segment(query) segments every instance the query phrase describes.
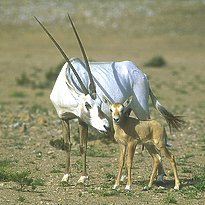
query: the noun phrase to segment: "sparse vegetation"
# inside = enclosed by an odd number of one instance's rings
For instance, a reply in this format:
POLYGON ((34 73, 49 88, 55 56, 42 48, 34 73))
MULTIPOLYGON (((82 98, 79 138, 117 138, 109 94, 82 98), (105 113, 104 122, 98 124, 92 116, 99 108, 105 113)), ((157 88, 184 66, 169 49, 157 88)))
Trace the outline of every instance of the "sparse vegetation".
POLYGON ((169 194, 164 198, 164 202, 168 204, 176 204, 177 202, 177 201, 174 195, 173 194, 169 194))
POLYGON ((22 91, 13 91, 10 96, 16 98, 23 98, 27 97, 26 93, 22 91))
MULTIPOLYGON (((144 0, 140 1, 122 0, 102 1, 98 0, 74 1, 61 0, 59 5, 56 1, 30 0, 7 1, 3 0, 0 7, 0 46, 0 67, 1 71, 0 80, 0 190, 0 204, 6 205, 21 204, 56 204, 63 205, 67 203, 75 205, 87 204, 108 205, 129 204, 178 204, 182 205, 193 204, 204 204, 204 183, 205 119, 205 99, 204 95, 205 87, 204 57, 205 49, 204 4, 203 0, 193 1, 154 1, 144 0), (168 140, 174 146, 170 148, 176 156, 179 174, 182 184, 181 191, 175 192, 171 189, 172 185, 169 168, 164 165, 167 175, 165 179, 166 185, 157 184, 148 192, 142 192, 142 187, 146 185, 149 173, 149 168, 143 159, 149 157, 145 151, 142 152, 143 158, 137 152, 133 169, 133 191, 125 192, 123 188, 113 192, 112 188, 117 166, 118 147, 107 136, 99 135, 97 131, 89 129, 88 150, 91 146, 91 155, 87 159, 89 179, 85 185, 76 185, 77 181, 81 175, 82 165, 79 149, 79 140, 77 123, 71 123, 72 131, 71 137, 73 141, 71 167, 72 176, 64 186, 61 185, 61 180, 65 170, 65 153, 61 140, 62 134, 59 120, 49 98, 53 83, 62 65, 58 65, 62 58, 33 18, 34 13, 51 32, 69 56, 81 57, 79 48, 66 19, 68 8, 72 8, 69 12, 75 23, 83 42, 89 58, 98 61, 119 60, 131 60, 135 63, 149 76, 149 80, 154 92, 162 104, 175 114, 185 116, 187 123, 183 129, 168 136, 168 140), (165 61, 165 65, 161 68, 142 66, 156 54, 165 61), (46 117, 47 124, 37 123, 37 117, 46 117), (49 145, 49 140, 61 139, 54 146, 49 145), (103 153, 107 154, 104 158, 103 153)), ((151 106, 151 118, 161 119, 151 106)))
POLYGON ((48 109, 47 108, 42 106, 42 105, 37 104, 33 104, 30 108, 29 112, 30 111, 32 113, 48 113, 48 109))
POLYGON ((193 186, 188 186, 190 187, 186 187, 181 190, 180 193, 182 193, 183 197, 185 197, 187 199, 196 199, 197 197, 197 193, 198 195, 197 189, 193 186))
POLYGON ((185 173, 191 173, 192 172, 190 168, 188 167, 182 167, 182 172, 185 173))
POLYGON ((65 63, 66 62, 63 62, 59 63, 56 67, 52 68, 48 69, 50 70, 45 73, 45 77, 48 82, 54 82, 56 79, 61 69, 65 63))
POLYGON ((80 160, 76 160, 76 161, 73 166, 74 166, 77 171, 77 172, 81 172, 83 167, 82 161, 80 160))
POLYGON ((64 146, 64 142, 63 138, 59 138, 61 139, 50 140, 49 144, 57 149, 64 150, 65 148, 64 149, 65 144, 64 146))
POLYGON ((201 170, 201 172, 197 173, 193 178, 193 183, 195 188, 199 191, 205 191, 205 171, 204 173, 205 168, 204 166, 201 170))
POLYGON ((32 82, 25 72, 23 72, 18 79, 17 77, 16 80, 17 85, 22 86, 29 86, 33 83, 32 82))
POLYGON ((26 201, 24 200, 26 199, 22 196, 19 196, 17 199, 17 201, 22 202, 26 201))
POLYGON ((29 170, 19 171, 15 171, 15 169, 12 161, 6 160, 2 160, 4 161, 0 161, 0 181, 9 182, 9 181, 16 182, 19 186, 19 190, 22 191, 25 186, 31 186, 33 191, 35 190, 37 186, 42 186, 44 185, 43 180, 37 177, 38 178, 34 178, 30 176, 31 172, 29 170), (11 168, 12 166, 12 170, 11 168))
POLYGON ((166 61, 165 60, 162 56, 156 56, 152 58, 146 62, 144 64, 145 67, 162 67, 166 65, 166 61))
POLYGON ((102 150, 93 145, 92 145, 88 147, 87 152, 87 156, 98 157, 107 157, 111 155, 109 154, 108 154, 106 150, 102 150))
POLYGON ((43 89, 51 87, 52 83, 53 84, 57 77, 61 69, 65 62, 61 62, 63 63, 59 63, 55 68, 50 68, 46 73, 45 71, 44 80, 43 78, 39 76, 43 74, 42 73, 41 70, 37 68, 33 68, 33 73, 29 75, 27 73, 23 72, 22 72, 20 76, 16 78, 16 84, 19 86, 25 87, 29 87, 35 89, 43 89), (39 79, 43 79, 40 81, 39 79))

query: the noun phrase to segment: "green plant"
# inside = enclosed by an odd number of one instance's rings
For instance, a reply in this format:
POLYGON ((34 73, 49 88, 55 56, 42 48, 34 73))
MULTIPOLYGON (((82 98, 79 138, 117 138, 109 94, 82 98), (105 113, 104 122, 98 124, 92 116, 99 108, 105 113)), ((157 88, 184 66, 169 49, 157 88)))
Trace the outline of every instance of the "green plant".
POLYGON ((52 173, 61 173, 61 170, 59 169, 54 168, 49 172, 52 173))
POLYGON ((33 71, 34 72, 29 75, 24 72, 19 76, 21 77, 16 78, 16 84, 20 86, 26 87, 30 87, 36 89, 44 89, 50 87, 54 80, 56 80, 57 76, 58 76, 59 72, 62 67, 64 63, 64 62, 61 63, 59 63, 56 67, 49 69, 50 70, 45 73, 45 79, 44 79, 41 81, 39 80, 41 76, 41 69, 37 68, 32 68, 33 71))
POLYGON ((174 195, 170 193, 168 193, 168 195, 164 198, 164 202, 170 204, 170 203, 175 204, 177 203, 177 201, 174 195))
POLYGON ((20 91, 13 91, 10 96, 12 97, 19 98, 23 98, 27 96, 24 92, 20 91))
POLYGON ((104 190, 100 191, 99 195, 100 193, 100 195, 105 197, 110 196, 118 196, 120 193, 115 190, 104 190))
POLYGON ((30 86, 32 83, 32 81, 30 80, 25 72, 23 72, 19 78, 16 78, 16 81, 17 85, 24 86, 30 86))
POLYGON ((27 170, 25 171, 20 171, 22 172, 17 171, 10 174, 10 180, 8 181, 12 181, 18 183, 20 186, 20 190, 22 191, 25 185, 26 186, 31 186, 31 185, 33 181, 33 179, 29 177, 30 173, 31 172, 27 170))
POLYGON ((82 161, 80 160, 76 160, 75 164, 74 162, 74 167, 76 168, 78 172, 82 171, 83 165, 82 161))
POLYGON ((31 182, 32 190, 36 189, 37 186, 44 186, 44 182, 41 178, 37 177, 38 178, 33 179, 32 184, 31 182))
POLYGON ((98 157, 108 157, 109 155, 103 150, 97 148, 96 146, 92 145, 88 147, 87 152, 87 156, 98 157))
POLYGON ((38 91, 40 92, 36 92, 35 94, 37 97, 41 97, 44 96, 44 92, 42 91, 38 91))
POLYGON ((54 68, 50 68, 49 71, 46 72, 45 75, 47 81, 51 82, 55 80, 56 80, 57 77, 61 68, 62 68, 65 63, 66 62, 62 62, 60 63, 55 67, 54 68))
POLYGON ((9 173, 5 171, 6 170, 1 167, 0 170, 0 181, 9 181, 10 177, 10 174, 9 173))
POLYGON ((44 107, 41 105, 37 104, 33 104, 30 108, 29 111, 32 113, 48 113, 48 109, 44 107))
POLYGON ((151 58, 149 61, 145 62, 144 66, 149 67, 161 67, 166 65, 166 62, 164 58, 160 56, 156 56, 152 58, 151 58))
POLYGON ((57 149, 61 150, 65 150, 65 148, 64 139, 62 138, 54 140, 52 140, 54 139, 50 140, 49 144, 57 149))
POLYGON ((112 173, 107 173, 105 174, 107 179, 110 181, 114 180, 115 179, 115 175, 112 173))
POLYGON ((182 173, 191 173, 192 172, 190 168, 186 167, 182 167, 182 173))
POLYGON ((2 168, 10 166, 15 162, 17 161, 7 160, 8 159, 4 160, 0 160, 0 168, 2 168))
POLYGON ((10 180, 8 181, 12 181, 15 182, 20 185, 20 190, 22 191, 25 186, 31 186, 33 191, 34 190, 35 190, 37 186, 42 186, 44 185, 43 180, 37 177, 38 178, 33 179, 30 175, 30 171, 28 170, 24 171, 19 172, 21 171, 14 172, 10 174, 10 180))
POLYGON ((43 180, 39 178, 38 177, 33 179, 34 178, 29 175, 31 174, 29 170, 19 171, 14 171, 10 168, 13 166, 13 161, 7 160, 1 160, 0 163, 0 181, 4 181, 7 182, 11 181, 16 182, 20 187, 21 192, 25 186, 31 186, 33 191, 38 186, 43 186, 43 180))
POLYGON ((195 188, 199 191, 204 191, 205 189, 205 173, 203 172, 201 173, 200 173, 197 175, 193 177, 193 183, 195 188))
POLYGON ((0 160, 0 181, 10 181, 10 172, 6 170, 12 167, 13 165, 13 161, 9 160, 0 160))
POLYGON ((22 202, 26 201, 24 200, 26 199, 22 196, 19 196, 17 199, 17 201, 22 202))
POLYGON ((190 187, 186 187, 179 191, 185 196, 185 197, 191 199, 195 199, 197 196, 197 189, 193 186, 188 186, 190 187))

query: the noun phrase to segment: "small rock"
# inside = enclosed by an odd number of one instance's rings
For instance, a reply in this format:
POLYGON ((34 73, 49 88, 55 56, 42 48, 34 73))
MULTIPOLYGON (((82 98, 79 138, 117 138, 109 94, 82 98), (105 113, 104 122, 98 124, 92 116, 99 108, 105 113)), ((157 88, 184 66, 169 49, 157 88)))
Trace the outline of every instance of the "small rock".
POLYGON ((25 123, 23 123, 20 129, 20 132, 26 134, 28 130, 28 125, 25 123))
POLYGON ((29 113, 22 112, 18 114, 19 119, 24 122, 28 122, 30 120, 30 116, 29 113))
POLYGON ((39 125, 44 125, 48 122, 47 121, 44 116, 38 116, 36 119, 36 123, 39 125))
POLYGON ((12 123, 14 124, 10 125, 10 127, 15 129, 16 128, 17 128, 21 126, 21 123, 19 122, 15 122, 17 123, 12 123))

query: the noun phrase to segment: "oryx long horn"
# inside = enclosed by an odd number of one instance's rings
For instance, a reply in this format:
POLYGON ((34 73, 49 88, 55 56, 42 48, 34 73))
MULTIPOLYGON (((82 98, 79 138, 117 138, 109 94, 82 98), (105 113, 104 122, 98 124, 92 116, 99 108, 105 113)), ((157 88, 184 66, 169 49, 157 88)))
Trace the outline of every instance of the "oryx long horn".
POLYGON ((88 60, 85 50, 82 44, 82 42, 75 27, 73 22, 69 14, 70 13, 67 13, 69 21, 70 21, 72 27, 76 37, 82 53, 85 63, 87 70, 89 76, 90 82, 89 88, 91 92, 93 98, 96 98, 96 88, 92 75, 88 60))
POLYGON ((79 82, 83 92, 85 95, 89 94, 88 90, 87 89, 83 83, 77 72, 71 63, 69 59, 63 50, 57 42, 45 27, 37 18, 37 17, 34 16, 34 17, 39 24, 50 38, 60 52, 63 56, 66 61, 69 65, 76 77, 79 82))

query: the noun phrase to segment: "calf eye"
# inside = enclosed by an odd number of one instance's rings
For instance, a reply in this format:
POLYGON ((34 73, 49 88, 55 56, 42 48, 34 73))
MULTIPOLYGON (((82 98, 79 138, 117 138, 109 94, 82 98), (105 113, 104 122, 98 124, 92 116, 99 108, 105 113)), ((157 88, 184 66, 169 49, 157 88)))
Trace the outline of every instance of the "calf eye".
POLYGON ((91 109, 91 105, 87 102, 86 101, 85 106, 87 110, 91 109))

